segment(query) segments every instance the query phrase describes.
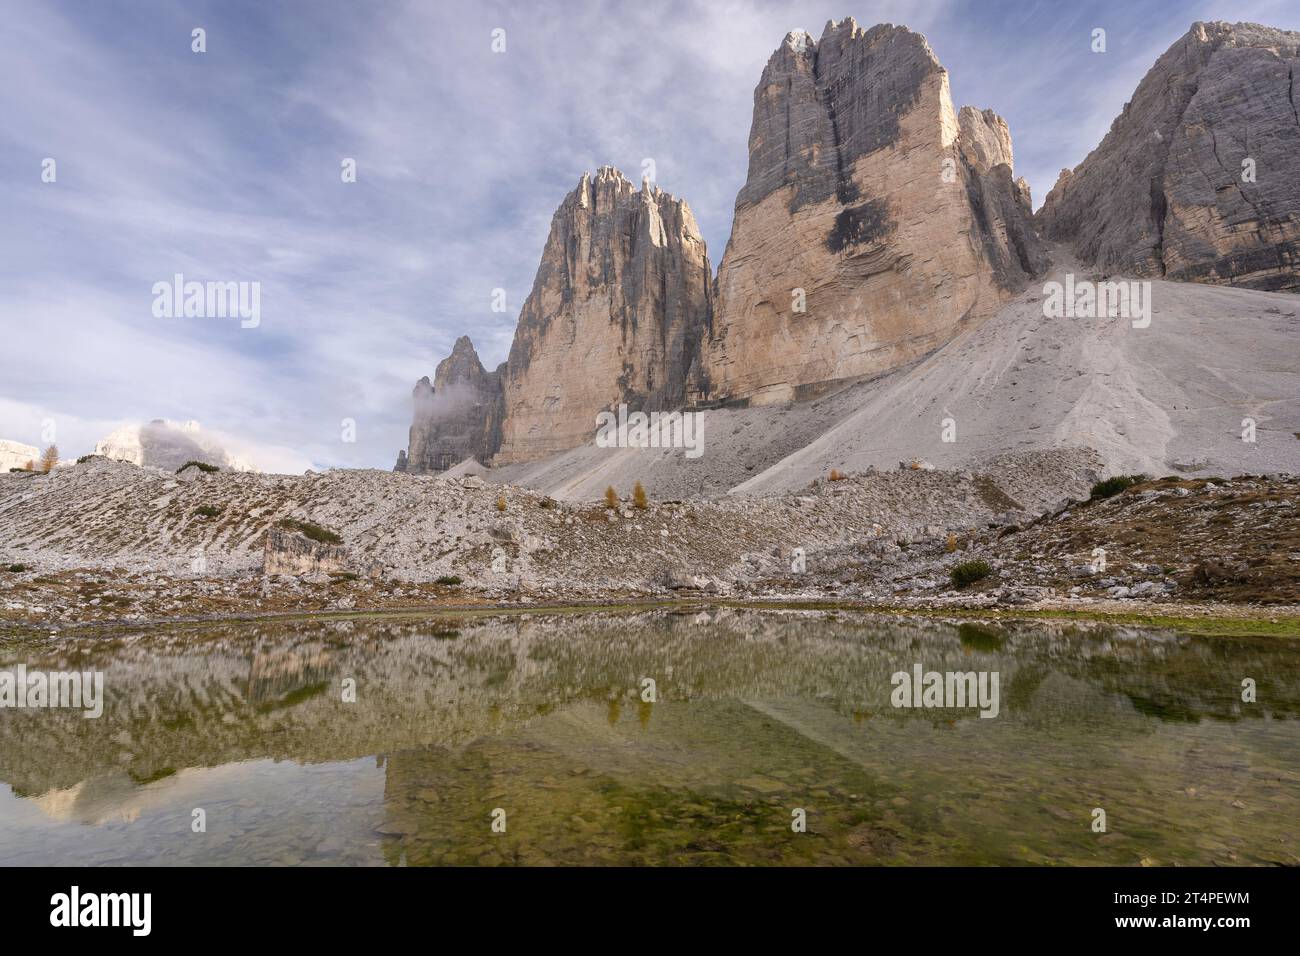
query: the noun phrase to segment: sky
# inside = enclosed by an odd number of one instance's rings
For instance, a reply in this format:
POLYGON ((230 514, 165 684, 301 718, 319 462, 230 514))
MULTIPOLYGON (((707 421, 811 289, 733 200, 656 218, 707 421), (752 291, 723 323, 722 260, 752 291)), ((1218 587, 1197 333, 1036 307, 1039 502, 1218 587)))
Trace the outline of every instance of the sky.
POLYGON ((0 438, 44 447, 52 436, 65 458, 86 453, 118 425, 160 418, 197 422, 265 470, 293 473, 330 467, 390 467, 407 441, 413 387, 467 333, 489 369, 504 360, 556 207, 586 171, 613 164, 638 182, 645 159, 653 160, 658 185, 691 204, 717 268, 728 238, 736 194, 745 180, 753 91, 768 58, 792 28, 819 35, 830 18, 904 24, 924 34, 949 73, 954 104, 994 108, 1011 126, 1018 175, 1027 176, 1037 205, 1063 167, 1074 167, 1098 143, 1153 61, 1196 20, 1246 20, 1300 30, 1300 5, 1291 0, 982 3, 952 0, 798 2, 530 0, 526 2, 279 0, 0 0, 0 438), (260 320, 156 315, 154 286, 180 273, 189 281, 259 282, 260 320), (1106 53, 1091 52, 1092 30, 1106 29, 1106 53), (356 182, 343 182, 343 160, 355 160, 356 182), (204 29, 206 52, 192 50, 194 29, 204 29), (505 311, 493 311, 495 289, 505 289, 505 311))

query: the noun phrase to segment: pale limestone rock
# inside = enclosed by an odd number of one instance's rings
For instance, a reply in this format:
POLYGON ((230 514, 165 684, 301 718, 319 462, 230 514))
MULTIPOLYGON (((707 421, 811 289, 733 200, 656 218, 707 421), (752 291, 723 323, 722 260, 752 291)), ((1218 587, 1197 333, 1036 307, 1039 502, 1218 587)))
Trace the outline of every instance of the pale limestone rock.
POLYGON ((504 416, 498 464, 532 460, 589 441, 595 434, 597 413, 625 402, 633 411, 676 408, 684 398, 686 373, 696 355, 712 302, 712 271, 700 232, 687 203, 645 182, 639 192, 617 169, 602 166, 594 180, 585 175, 556 212, 532 291, 523 306, 504 376, 504 416))
POLYGON ((990 111, 953 111, 946 75, 921 35, 889 25, 862 31, 851 20, 829 24, 820 43, 803 32, 791 33, 769 63, 756 93, 748 179, 738 198, 729 250, 715 285, 702 239, 686 204, 647 184, 640 191, 610 166, 582 180, 556 213, 532 292, 521 313, 508 363, 489 376, 464 338, 432 382, 418 383, 410 449, 397 468, 415 472, 443 470, 468 457, 500 465, 531 461, 590 441, 597 413, 625 402, 631 411, 675 408, 688 401, 739 400, 764 404, 810 396, 828 385, 893 369, 943 345, 963 326, 980 321, 1047 263, 1032 227, 1028 185, 1013 177, 1011 140, 1005 122, 990 111), (452 381, 468 383, 469 403, 447 411, 438 402, 452 381))
POLYGON ((959 112, 960 146, 962 153, 972 165, 984 171, 1001 164, 1014 168, 1012 144, 1009 129, 1004 119, 989 109, 981 111, 971 106, 963 106, 959 112))
POLYGON ((312 540, 299 533, 276 527, 269 527, 265 534, 263 554, 263 574, 307 575, 336 573, 345 571, 347 566, 347 551, 341 546, 312 540))
POLYGON ((39 448, 14 441, 0 439, 0 473, 6 473, 12 468, 25 468, 29 462, 39 466, 42 454, 39 448))
POLYGON ((196 421, 181 423, 160 419, 146 423, 123 426, 97 442, 94 453, 110 459, 130 462, 139 466, 159 468, 166 471, 174 471, 189 461, 197 460, 234 471, 256 471, 251 464, 227 451, 215 436, 204 433, 196 421))
POLYGON ((851 19, 828 25, 819 43, 802 32, 790 34, 768 63, 755 93, 748 179, 738 197, 731 238, 719 272, 712 334, 690 381, 689 396, 698 401, 743 399, 762 405, 813 395, 832 383, 872 375, 903 365, 943 344, 960 329, 985 317, 1043 264, 1033 249, 1015 249, 1009 236, 1033 232, 1018 220, 1021 192, 1010 179, 1010 142, 1003 123, 965 145, 949 93, 948 78, 923 37, 904 28, 882 25, 863 31, 851 19), (990 197, 1004 197, 993 210, 985 208, 990 197))
POLYGON ((1013 154, 1010 133, 1005 121, 991 110, 964 106, 959 113, 960 134, 958 144, 969 173, 968 186, 972 209, 984 241, 984 253, 1002 287, 1018 287, 1031 277, 1043 273, 1049 264, 1046 251, 1034 227, 1029 184, 1022 178, 1013 180, 1013 154))

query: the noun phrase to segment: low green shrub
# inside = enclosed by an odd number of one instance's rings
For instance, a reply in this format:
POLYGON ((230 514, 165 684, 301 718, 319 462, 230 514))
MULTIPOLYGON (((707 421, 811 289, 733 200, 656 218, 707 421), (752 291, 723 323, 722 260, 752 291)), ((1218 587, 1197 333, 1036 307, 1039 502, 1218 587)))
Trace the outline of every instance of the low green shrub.
POLYGON ((461 577, 453 575, 445 575, 437 578, 434 584, 448 586, 457 586, 463 583, 463 579, 461 577))
POLYGON ((1134 475, 1118 475, 1094 484, 1091 489, 1089 500, 1100 500, 1114 496, 1133 486, 1148 480, 1148 476, 1141 474, 1134 475))
POLYGON ((220 516, 222 512, 222 508, 211 505, 202 505, 195 509, 193 513, 195 516, 207 518, 216 518, 220 516))
POLYGON ((190 460, 176 470, 176 473, 180 473, 189 467, 194 466, 206 473, 215 473, 220 471, 219 467, 208 463, 196 460, 190 460))
POLYGON ((991 573, 992 569, 986 561, 979 559, 960 562, 950 570, 950 578, 954 587, 960 588, 987 577, 991 573))
POLYGON ((338 545, 343 543, 342 537, 336 533, 311 522, 292 518, 285 518, 278 522, 279 527, 300 533, 312 540, 323 543, 338 545))

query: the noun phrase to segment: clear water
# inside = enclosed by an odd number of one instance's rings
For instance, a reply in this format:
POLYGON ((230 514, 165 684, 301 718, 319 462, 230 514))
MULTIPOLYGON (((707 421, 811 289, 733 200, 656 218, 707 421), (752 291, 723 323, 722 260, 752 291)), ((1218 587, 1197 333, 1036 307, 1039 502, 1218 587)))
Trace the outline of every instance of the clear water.
POLYGON ((0 668, 98 669, 105 674, 105 713, 91 720, 72 710, 0 709, 0 862, 8 864, 692 864, 1300 864, 1300 641, 1197 638, 1170 632, 1032 622, 999 627, 833 613, 726 610, 258 624, 0 645, 0 668), (920 663, 927 671, 998 671, 1001 713, 987 720, 972 709, 896 709, 890 704, 891 675, 920 663), (1241 702, 1242 679, 1257 681, 1258 702, 1241 702), (644 677, 655 680, 655 702, 642 701, 644 677), (1106 832, 1094 832, 1094 808, 1106 812, 1106 832), (504 811, 505 832, 492 831, 497 810, 504 811), (344 700, 348 680, 355 681, 356 702, 344 700), (807 832, 791 828, 802 809, 807 832), (207 830, 194 832, 197 809, 207 830))

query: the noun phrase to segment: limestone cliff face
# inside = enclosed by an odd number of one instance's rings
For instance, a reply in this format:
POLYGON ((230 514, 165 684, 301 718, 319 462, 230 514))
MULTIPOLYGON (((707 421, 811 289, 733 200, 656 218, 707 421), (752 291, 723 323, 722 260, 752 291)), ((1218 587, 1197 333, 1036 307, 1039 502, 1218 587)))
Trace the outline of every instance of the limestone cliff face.
POLYGON ((414 473, 442 471, 469 457, 496 464, 528 461, 584 443, 595 435, 597 413, 625 402, 631 410, 666 410, 683 404, 688 371, 696 358, 712 305, 712 266, 688 204, 647 183, 638 191, 617 169, 603 166, 594 179, 585 175, 556 211, 532 290, 522 308, 508 362, 486 373, 467 336, 458 340, 452 354, 439 365, 434 382, 423 378, 414 389, 415 411, 408 454, 396 467, 414 473))
POLYGON ((1071 242, 1081 258, 1105 269, 1175 279, 1222 283, 1274 291, 1300 291, 1300 92, 1295 89, 1300 67, 1300 34, 1246 23, 1198 23, 1157 60, 1099 146, 1074 171, 1064 171, 1036 218, 1047 238, 1071 242))
POLYGON ((1013 288, 1048 268, 1046 250, 1034 227, 1030 188, 1026 180, 1014 178, 1013 152, 1009 129, 1004 119, 990 110, 965 106, 960 109, 958 146, 966 171, 970 202, 984 245, 984 254, 1000 287, 1013 288))
POLYGON ((450 355, 438 364, 432 384, 426 375, 413 388, 414 415, 409 438, 409 449, 405 458, 399 457, 398 470, 420 473, 444 471, 470 457, 487 462, 500 445, 502 408, 502 367, 490 373, 485 370, 468 336, 462 336, 456 342, 450 355))
POLYGON ((638 191, 616 168, 602 167, 593 180, 586 174, 556 212, 532 291, 523 306, 504 376, 504 420, 497 464, 527 461, 580 444, 594 437, 597 413, 625 401, 633 411, 675 408, 683 402, 687 372, 696 355, 712 304, 712 269, 694 217, 686 203, 647 183, 638 191))
POLYGON ((737 200, 731 237, 718 275, 717 301, 710 339, 689 386, 692 399, 745 399, 755 403, 780 402, 812 394, 829 383, 874 374, 905 364, 947 341, 965 323, 981 319, 1042 265, 1011 175, 1009 138, 1002 123, 992 140, 983 128, 979 140, 967 145, 949 94, 948 76, 921 35, 886 24, 863 31, 850 19, 828 24, 819 42, 802 32, 791 33, 769 61, 755 93, 748 178, 737 200))

